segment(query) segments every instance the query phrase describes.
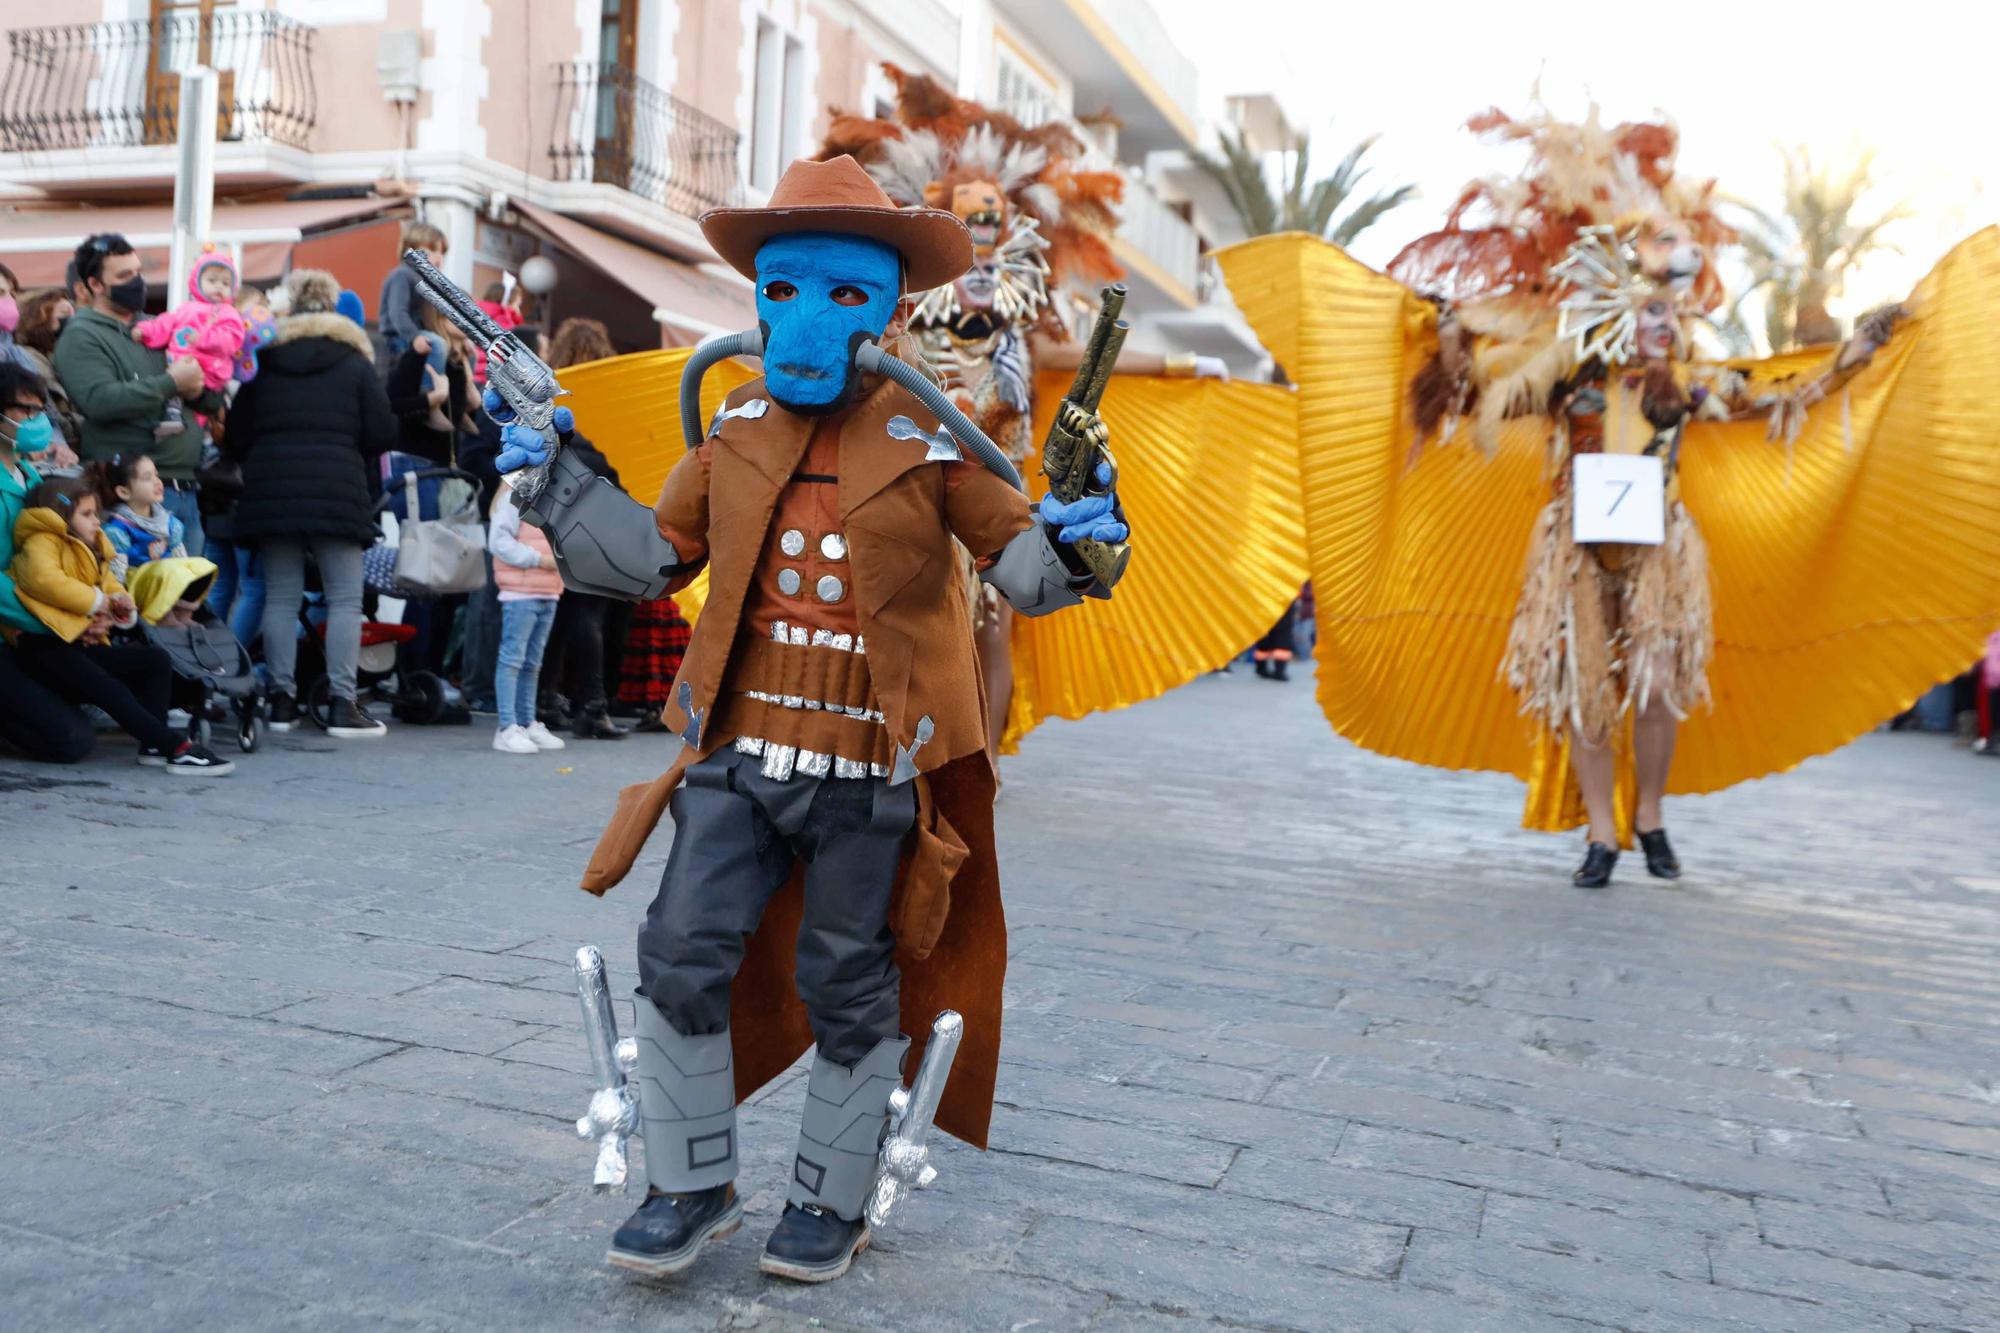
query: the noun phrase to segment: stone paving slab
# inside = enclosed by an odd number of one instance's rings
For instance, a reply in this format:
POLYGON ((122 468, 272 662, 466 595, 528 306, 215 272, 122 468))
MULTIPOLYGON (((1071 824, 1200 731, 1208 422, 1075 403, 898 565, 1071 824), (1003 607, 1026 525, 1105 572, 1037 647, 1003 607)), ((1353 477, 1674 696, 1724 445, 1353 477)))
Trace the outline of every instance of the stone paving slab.
POLYGON ((606 1236, 634 1201, 589 1189, 590 1152, 569 1129, 589 1089, 568 972, 577 943, 604 947, 619 991, 631 985, 630 943, 668 850, 659 835, 626 885, 597 901, 572 886, 614 792, 666 764, 665 738, 587 745, 532 760, 494 754, 483 729, 395 730, 378 744, 277 737, 224 782, 169 781, 111 736, 87 764, 55 770, 0 759, 0 1161, 0 1328, 195 1329, 1142 1330, 1924 1330, 2000 1328, 2000 858, 1989 847, 2000 767, 1936 737, 1878 734, 1788 775, 1669 808, 1689 876, 1667 888, 1627 861, 1607 894, 1568 888, 1574 843, 1518 831, 1519 786, 1499 777, 1435 773, 1363 754, 1329 735, 1302 680, 1281 688, 1238 672, 1122 714, 1044 728, 1007 767, 999 819, 1012 934, 1008 1021, 991 1153, 941 1144, 941 1174, 840 1284, 808 1289, 763 1281, 754 1256, 777 1212, 802 1089, 795 1069, 743 1109, 745 1226, 680 1282, 635 1282, 601 1264, 606 1236))

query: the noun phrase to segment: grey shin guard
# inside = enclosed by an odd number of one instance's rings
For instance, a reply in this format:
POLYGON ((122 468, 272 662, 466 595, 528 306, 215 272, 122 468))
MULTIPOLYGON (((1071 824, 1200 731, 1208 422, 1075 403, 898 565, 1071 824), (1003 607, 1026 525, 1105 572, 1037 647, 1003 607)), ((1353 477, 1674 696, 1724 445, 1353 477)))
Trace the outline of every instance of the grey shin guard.
POLYGON ((635 996, 637 1063, 634 1077, 638 1090, 647 1179, 653 1188, 672 1194, 690 1193, 732 1182, 737 1174, 735 1083, 729 1033, 686 1037, 675 1030, 644 995, 635 996))
POLYGON ((799 1205, 815 1204, 850 1222, 862 1217, 877 1168, 879 1147, 888 1122, 888 1098, 901 1084, 901 1067, 911 1043, 900 1036, 880 1042, 850 1070, 816 1055, 809 1078, 807 1097, 788 1202, 799 1205))

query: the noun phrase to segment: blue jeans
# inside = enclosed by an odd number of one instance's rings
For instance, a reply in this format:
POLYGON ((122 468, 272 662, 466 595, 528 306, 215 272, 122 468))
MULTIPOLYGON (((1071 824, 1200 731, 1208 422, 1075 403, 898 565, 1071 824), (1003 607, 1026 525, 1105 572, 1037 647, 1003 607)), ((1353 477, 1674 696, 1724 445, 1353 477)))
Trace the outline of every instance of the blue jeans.
POLYGON ((196 493, 191 482, 169 483, 164 489, 163 502, 166 509, 184 525, 184 548, 189 557, 203 557, 206 553, 206 538, 196 493))
POLYGON ((227 623, 230 632, 247 648, 261 630, 266 588, 262 560, 255 548, 237 544, 232 539, 210 538, 205 555, 219 566, 208 601, 209 611, 227 623))
POLYGON ((527 726, 535 723, 537 686, 542 659, 556 611, 557 598, 536 598, 501 602, 501 629, 495 675, 497 726, 527 726))

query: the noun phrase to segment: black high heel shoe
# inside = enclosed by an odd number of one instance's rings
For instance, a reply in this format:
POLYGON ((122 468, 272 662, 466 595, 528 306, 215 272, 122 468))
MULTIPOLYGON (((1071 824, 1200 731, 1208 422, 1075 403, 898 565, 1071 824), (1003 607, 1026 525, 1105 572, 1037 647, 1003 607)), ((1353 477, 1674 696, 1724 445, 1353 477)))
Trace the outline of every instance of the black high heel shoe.
POLYGON ((1681 868, 1663 827, 1650 832, 1638 832, 1637 837, 1645 856, 1648 872, 1655 877, 1668 880, 1678 879, 1681 874, 1681 868))
POLYGON ((1620 853, 1615 847, 1593 842, 1588 844, 1584 861, 1573 875, 1573 883, 1580 888, 1598 889, 1608 885, 1620 853))

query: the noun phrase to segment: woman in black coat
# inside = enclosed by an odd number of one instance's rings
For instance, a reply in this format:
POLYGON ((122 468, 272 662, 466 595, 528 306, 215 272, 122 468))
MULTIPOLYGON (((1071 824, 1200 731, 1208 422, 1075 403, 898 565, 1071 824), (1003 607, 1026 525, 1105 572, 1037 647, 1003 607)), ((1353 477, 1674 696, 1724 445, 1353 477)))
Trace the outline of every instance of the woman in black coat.
POLYGON ((326 655, 333 709, 329 735, 345 738, 381 735, 385 728, 358 704, 356 679, 362 622, 362 555, 377 537, 369 477, 376 457, 397 445, 397 425, 373 364, 371 343, 360 326, 333 311, 339 285, 326 273, 305 269, 288 279, 294 313, 278 322, 275 340, 260 353, 260 374, 241 389, 230 413, 226 450, 243 462, 244 491, 236 512, 237 540, 260 548, 267 578, 263 644, 273 686, 271 728, 288 731, 297 722, 296 627, 308 553, 318 568, 327 603, 326 655))

